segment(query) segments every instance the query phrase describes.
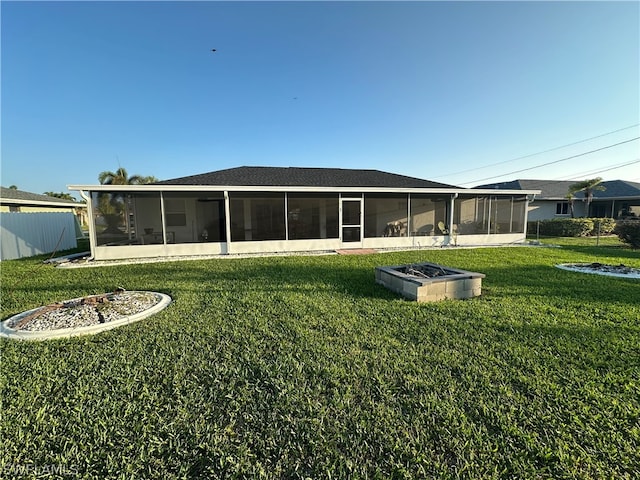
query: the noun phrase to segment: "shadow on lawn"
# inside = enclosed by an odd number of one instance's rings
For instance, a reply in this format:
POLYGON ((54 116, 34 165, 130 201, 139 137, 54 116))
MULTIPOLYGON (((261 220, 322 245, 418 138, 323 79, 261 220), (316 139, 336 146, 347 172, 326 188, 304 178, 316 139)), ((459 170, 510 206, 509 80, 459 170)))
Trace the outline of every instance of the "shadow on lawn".
POLYGON ((290 291, 305 292, 311 295, 319 291, 329 291, 355 297, 393 299, 398 297, 383 287, 375 283, 374 268, 326 265, 307 265, 302 268, 296 268, 292 266, 266 265, 254 266, 248 265, 236 266, 230 269, 203 270, 199 268, 186 268, 172 274, 167 289, 175 291, 177 295, 187 285, 193 285, 195 291, 201 290, 226 292, 235 291, 239 293, 260 292, 281 292, 290 291), (175 284, 175 289, 169 286, 175 284))
POLYGON ((621 246, 598 246, 592 245, 588 246, 580 245, 564 245, 559 248, 564 251, 568 251, 582 254, 586 256, 599 258, 603 259, 601 263, 606 263, 606 258, 628 258, 634 260, 640 260, 640 250, 634 250, 627 246, 619 245, 621 246))
MULTIPOLYGON (((362 265, 336 265, 332 263, 316 263, 297 268, 290 264, 260 265, 236 265, 232 268, 204 269, 198 267, 182 269, 171 274, 165 290, 177 300, 182 293, 203 291, 225 294, 234 293, 240 297, 254 292, 272 295, 289 292, 312 296, 320 292, 330 292, 337 295, 368 299, 395 300, 403 298, 375 282, 373 266, 384 263, 369 259, 362 265)), ((549 265, 532 265, 525 267, 493 267, 481 269, 487 275, 483 282, 483 298, 541 297, 552 299, 556 302, 575 301, 586 298, 591 301, 637 305, 638 280, 610 277, 565 271, 549 265)))
MULTIPOLYGON (((409 254, 399 256, 367 255, 356 257, 298 257, 268 258, 162 264, 147 267, 147 277, 164 279, 160 290, 177 297, 182 292, 214 291, 225 292, 274 292, 295 291, 311 295, 322 290, 353 297, 392 300, 401 298, 375 282, 374 267, 420 260, 409 254)), ((483 284, 483 295, 496 297, 529 296, 575 299, 584 298, 605 302, 635 303, 639 280, 618 278, 564 271, 547 264, 518 265, 484 266, 476 270, 486 275, 483 284)), ((607 258, 633 258, 634 253, 628 249, 602 249, 601 262, 607 263, 607 258)), ((593 261, 593 247, 570 247, 571 251, 583 252, 593 261)), ((474 271, 475 266, 465 267, 474 271)))

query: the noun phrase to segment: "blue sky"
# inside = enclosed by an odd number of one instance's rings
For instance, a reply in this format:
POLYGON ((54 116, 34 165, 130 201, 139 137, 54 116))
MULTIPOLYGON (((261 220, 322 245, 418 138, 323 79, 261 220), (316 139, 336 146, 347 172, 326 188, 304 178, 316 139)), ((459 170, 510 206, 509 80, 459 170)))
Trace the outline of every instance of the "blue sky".
POLYGON ((333 167, 377 169, 463 186, 520 178, 579 179, 596 177, 640 181, 640 141, 635 140, 610 148, 604 148, 640 136, 640 3, 634 2, 19 2, 2 1, 2 185, 34 192, 65 191, 68 184, 97 184, 99 172, 124 167, 131 173, 167 179, 244 165, 333 167), (510 173, 558 161, 545 167, 510 173))

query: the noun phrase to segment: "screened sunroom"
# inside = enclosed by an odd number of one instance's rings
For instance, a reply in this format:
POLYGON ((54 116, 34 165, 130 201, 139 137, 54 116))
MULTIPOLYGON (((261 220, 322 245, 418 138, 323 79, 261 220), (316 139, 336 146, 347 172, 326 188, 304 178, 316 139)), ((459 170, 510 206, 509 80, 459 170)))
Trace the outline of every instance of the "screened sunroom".
POLYGON ((528 195, 537 192, 470 190, 378 171, 333 169, 283 169, 263 167, 243 167, 147 185, 123 186, 74 186, 87 200, 91 217, 90 236, 93 256, 97 259, 216 254, 330 250, 354 248, 401 248, 514 243, 524 241, 528 195))

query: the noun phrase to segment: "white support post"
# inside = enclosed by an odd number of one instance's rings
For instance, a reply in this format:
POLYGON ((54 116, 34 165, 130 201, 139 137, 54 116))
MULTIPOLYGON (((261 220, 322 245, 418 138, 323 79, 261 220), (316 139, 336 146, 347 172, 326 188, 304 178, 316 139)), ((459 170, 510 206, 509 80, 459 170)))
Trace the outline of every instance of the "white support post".
POLYGON ((513 231, 513 224, 514 204, 514 198, 512 195, 510 198, 510 213, 509 232, 507 233, 512 233, 513 231))
POLYGON ((165 212, 164 197, 163 192, 160 192, 161 220, 162 227, 163 241, 163 245, 167 246, 166 245, 167 243, 166 228, 166 223, 165 212))
POLYGON ((454 219, 455 199, 458 197, 458 193, 454 193, 451 197, 450 203, 449 222, 448 228, 449 236, 449 243, 454 234, 453 229, 454 231, 454 219))
POLYGON ((93 203, 92 199, 91 192, 86 192, 80 189, 79 193, 81 197, 85 200, 87 207, 87 211, 89 232, 90 248, 93 257, 97 243, 96 231, 95 226, 95 219, 93 213, 93 203))
POLYGON ((365 210, 364 212, 365 206, 365 195, 366 194, 362 193, 360 203, 361 201, 360 208, 360 243, 362 246, 362 242, 364 237, 364 226, 365 210))
POLYGON ((411 221, 411 195, 409 192, 407 199, 407 228, 406 233, 407 231, 407 237, 410 237, 412 228, 411 221))
POLYGON ((230 211, 230 207, 229 192, 225 190, 224 193, 225 217, 225 229, 226 237, 227 253, 231 253, 231 226, 230 211))
POLYGON ((285 240, 288 241, 289 239, 288 218, 288 194, 286 191, 284 194, 284 210, 285 230, 285 240))
POLYGON ((489 194, 488 198, 487 217, 487 235, 491 234, 491 229, 492 221, 491 217, 492 213, 492 198, 489 194))

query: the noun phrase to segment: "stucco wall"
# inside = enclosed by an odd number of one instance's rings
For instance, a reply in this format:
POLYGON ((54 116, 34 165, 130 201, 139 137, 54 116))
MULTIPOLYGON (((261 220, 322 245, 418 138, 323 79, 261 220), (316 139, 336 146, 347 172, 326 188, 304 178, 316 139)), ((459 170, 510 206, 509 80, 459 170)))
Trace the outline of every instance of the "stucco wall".
MULTIPOLYGON (((565 215, 560 215, 556 214, 557 205, 561 201, 553 201, 535 200, 534 202, 529 204, 528 221, 547 220, 557 218, 570 218, 570 212, 565 215)), ((580 217, 584 216, 585 210, 584 202, 576 201, 574 204, 574 217, 580 217)))

